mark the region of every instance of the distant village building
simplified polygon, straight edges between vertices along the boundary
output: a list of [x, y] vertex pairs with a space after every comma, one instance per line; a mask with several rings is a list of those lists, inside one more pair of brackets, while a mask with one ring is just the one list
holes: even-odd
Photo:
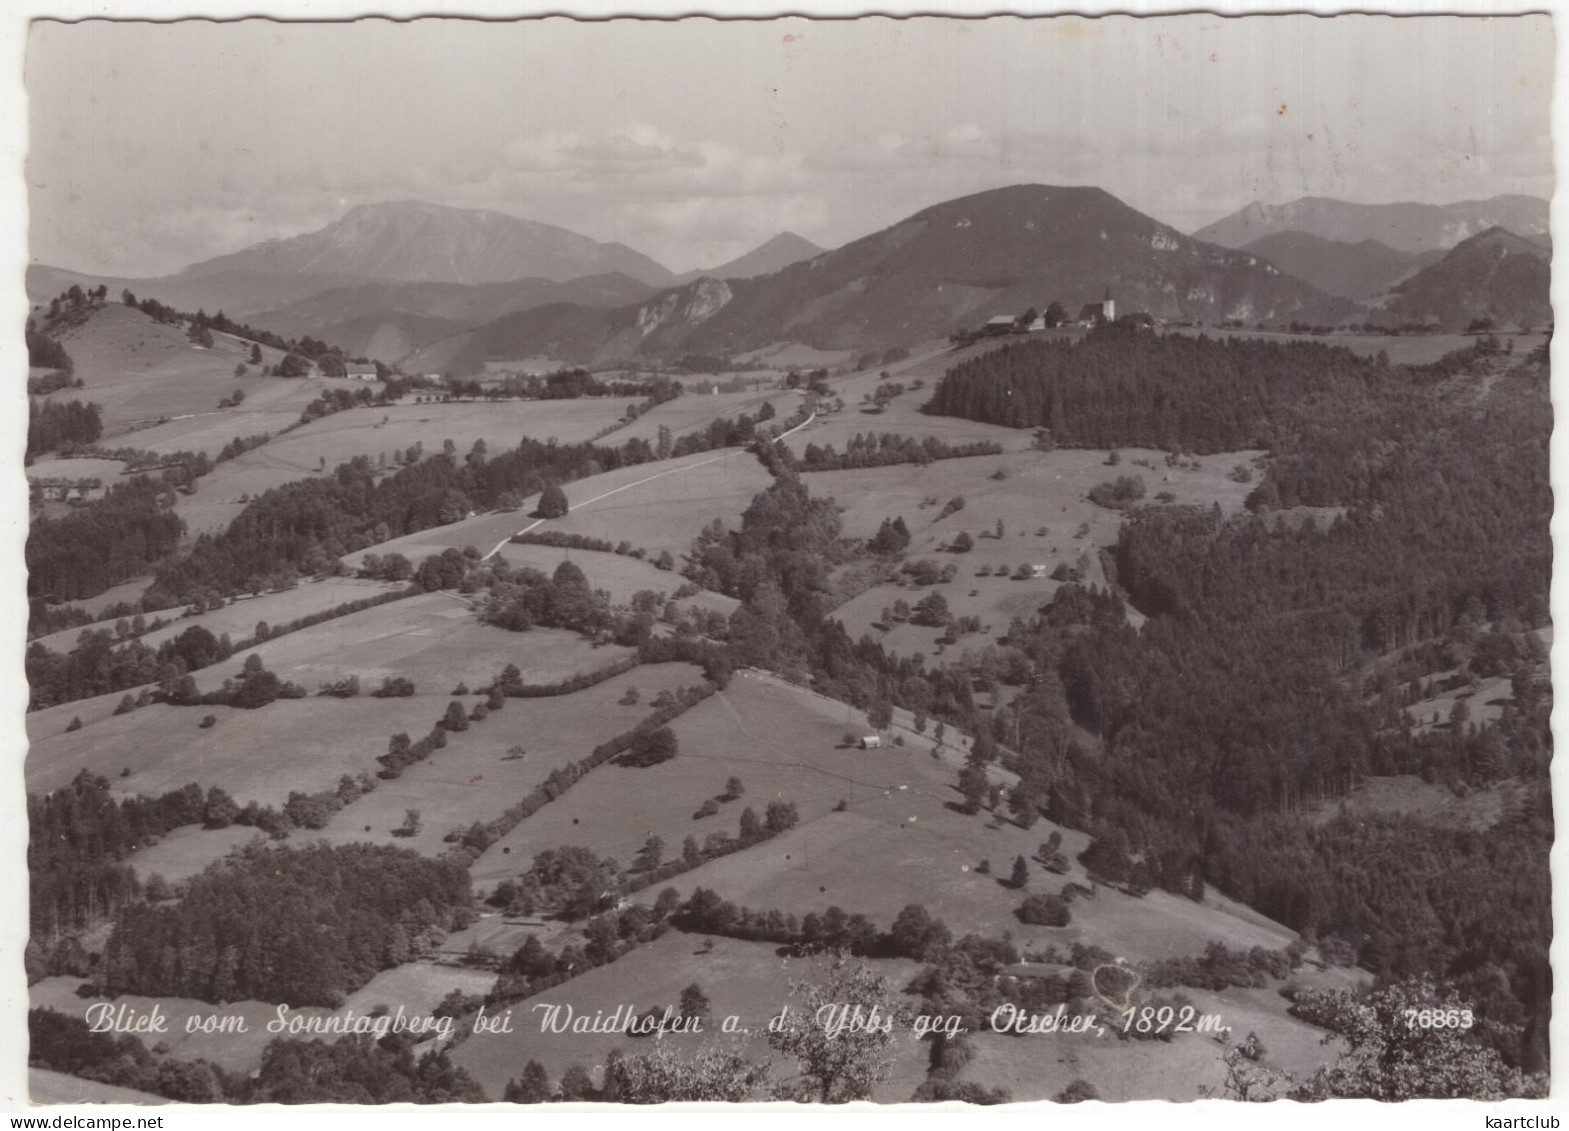
[[998, 315], [988, 320], [983, 327], [984, 332], [990, 334], [1010, 333], [1015, 329], [1015, 317], [1007, 315]]
[[860, 749], [873, 749], [880, 748], [882, 744], [881, 735], [873, 735], [863, 736], [860, 742]]
[[346, 363], [344, 377], [352, 380], [373, 381], [378, 378], [377, 370], [374, 365], [355, 363]]
[[1045, 578], [1049, 576], [1048, 564], [1032, 564], [1030, 567], [1030, 577], [1033, 579]]
[[1090, 325], [1114, 322], [1116, 318], [1115, 311], [1115, 304], [1108, 286], [1103, 299], [1100, 303], [1085, 304], [1081, 309], [1079, 321]]

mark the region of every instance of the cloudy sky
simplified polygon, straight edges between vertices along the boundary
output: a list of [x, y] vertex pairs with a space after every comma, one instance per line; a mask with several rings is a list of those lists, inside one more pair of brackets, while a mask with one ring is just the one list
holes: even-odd
[[1017, 182], [1098, 185], [1157, 218], [1188, 232], [1257, 199], [1277, 203], [1312, 194], [1362, 201], [1449, 201], [1517, 192], [1552, 195], [1549, 119], [1554, 42], [1547, 18], [1186, 17], [974, 20], [474, 22], [35, 24], [28, 46], [30, 243], [34, 260], [88, 272], [137, 276], [161, 274], [266, 238], [315, 230], [358, 202], [412, 198], [510, 213], [631, 245], [678, 271], [721, 263], [785, 229], [834, 247], [946, 198]]

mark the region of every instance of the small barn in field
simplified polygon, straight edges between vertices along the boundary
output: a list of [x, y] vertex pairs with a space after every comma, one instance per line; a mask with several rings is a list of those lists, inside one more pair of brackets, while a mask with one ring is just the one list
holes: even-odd
[[862, 750], [880, 748], [882, 745], [882, 740], [880, 735], [874, 734], [861, 737], [859, 745]]

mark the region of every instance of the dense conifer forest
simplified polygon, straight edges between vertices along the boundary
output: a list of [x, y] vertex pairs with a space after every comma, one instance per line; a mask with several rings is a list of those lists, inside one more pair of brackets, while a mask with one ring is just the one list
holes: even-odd
[[319, 844], [300, 848], [250, 848], [190, 879], [179, 901], [167, 904], [133, 903], [121, 910], [105, 951], [101, 983], [107, 991], [197, 998], [215, 1003], [250, 999], [335, 1008], [379, 971], [428, 953], [452, 930], [466, 926], [472, 915], [467, 869], [455, 863], [431, 860], [410, 850], [359, 844], [331, 847]]
[[1379, 385], [1386, 383], [1392, 371], [1385, 358], [1366, 359], [1345, 348], [1307, 342], [1283, 344], [1249, 339], [1153, 334], [1128, 327], [1108, 325], [1075, 340], [1029, 341], [1000, 348], [955, 366], [942, 378], [922, 411], [1021, 428], [1046, 428], [1057, 445], [1075, 447], [1141, 446], [1206, 453], [1270, 447], [1299, 420], [1329, 412], [1360, 416]]

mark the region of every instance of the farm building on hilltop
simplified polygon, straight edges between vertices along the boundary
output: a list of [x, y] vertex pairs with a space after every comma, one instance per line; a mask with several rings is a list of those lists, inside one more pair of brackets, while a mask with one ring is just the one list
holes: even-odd
[[882, 744], [881, 735], [873, 735], [863, 736], [860, 741], [860, 749], [873, 749], [880, 748]]

